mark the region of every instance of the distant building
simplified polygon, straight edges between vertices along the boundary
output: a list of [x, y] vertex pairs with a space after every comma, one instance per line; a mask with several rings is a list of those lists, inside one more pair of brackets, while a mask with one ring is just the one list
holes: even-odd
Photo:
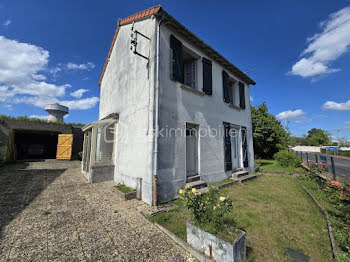
[[45, 105], [45, 112], [46, 110], [49, 114], [48, 121], [51, 122], [64, 122], [64, 115], [69, 113], [69, 108], [65, 106], [64, 106], [57, 103], [54, 104], [49, 104]]

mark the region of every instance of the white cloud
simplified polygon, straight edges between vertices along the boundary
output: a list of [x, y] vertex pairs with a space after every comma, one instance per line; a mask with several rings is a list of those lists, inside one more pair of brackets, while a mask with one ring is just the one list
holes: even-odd
[[346, 125], [344, 126], [349, 126], [350, 128], [350, 121], [348, 121], [344, 123]]
[[68, 70], [69, 69], [76, 70], [88, 70], [88, 71], [93, 69], [96, 66], [91, 62], [89, 62], [85, 64], [77, 64], [71, 62], [67, 63], [67, 65]]
[[54, 78], [57, 77], [57, 73], [61, 71], [62, 71], [62, 70], [59, 65], [57, 66], [46, 70], [51, 74], [52, 74]]
[[77, 98], [81, 98], [82, 97], [84, 93], [88, 91], [87, 89], [79, 89], [75, 91], [70, 93], [70, 96]]
[[337, 68], [329, 68], [329, 63], [337, 59], [346, 52], [348, 47], [350, 44], [350, 7], [346, 7], [338, 11], [329, 15], [328, 19], [320, 23], [320, 25], [323, 31], [312, 36], [307, 39], [308, 46], [301, 54], [302, 58], [294, 65], [289, 73], [294, 75], [298, 75], [304, 78], [318, 76], [324, 74], [333, 73], [341, 70]]
[[346, 101], [348, 102], [343, 103], [339, 103], [332, 101], [328, 101], [321, 107], [325, 110], [346, 111], [350, 111], [350, 100]]
[[250, 95], [250, 100], [251, 102], [254, 101], [253, 97], [251, 96]]
[[299, 117], [305, 116], [305, 112], [303, 110], [299, 109], [295, 110], [291, 110], [280, 112], [277, 116], [276, 114], [276, 118], [281, 119], [290, 119], [301, 118]]
[[[54, 75], [61, 71], [60, 64], [53, 68], [49, 69], [48, 65], [49, 61], [49, 52], [38, 46], [9, 39], [0, 35], [0, 102], [11, 104], [20, 103], [30, 104], [42, 108], [45, 104], [59, 102], [65, 98], [67, 88], [72, 87], [68, 84], [57, 85], [47, 82], [47, 78], [43, 73], [49, 73]], [[99, 100], [95, 97], [79, 100], [64, 101], [69, 103], [71, 109], [87, 109], [93, 107]], [[88, 63], [87, 67], [95, 66]], [[78, 92], [75, 97], [80, 98]]]
[[48, 78], [44, 75], [40, 74], [34, 74], [33, 73], [32, 78], [39, 81], [44, 81]]
[[12, 21], [8, 19], [5, 21], [4, 21], [3, 25], [7, 27], [8, 26], [12, 23]]
[[77, 109], [78, 110], [84, 110], [89, 109], [95, 106], [99, 100], [99, 98], [97, 97], [92, 97], [88, 98], [77, 100], [64, 101], [60, 101], [60, 104], [67, 106], [71, 110]]
[[45, 120], [47, 120], [49, 116], [47, 115], [30, 115], [29, 118], [35, 118]]

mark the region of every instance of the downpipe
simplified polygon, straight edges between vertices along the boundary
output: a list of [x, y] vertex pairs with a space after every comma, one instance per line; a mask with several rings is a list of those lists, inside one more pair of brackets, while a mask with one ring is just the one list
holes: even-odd
[[159, 119], [159, 88], [160, 82], [159, 77], [160, 49], [160, 26], [164, 19], [164, 15], [158, 23], [157, 28], [157, 33], [156, 54], [156, 75], [155, 96], [155, 116], [154, 125], [155, 129], [154, 142], [153, 163], [153, 206], [157, 206], [157, 179], [158, 163], [157, 159], [158, 153], [158, 145], [159, 127], [158, 123]]

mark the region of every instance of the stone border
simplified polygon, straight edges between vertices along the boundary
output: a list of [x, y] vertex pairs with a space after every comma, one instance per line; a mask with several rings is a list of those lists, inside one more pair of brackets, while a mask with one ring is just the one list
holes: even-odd
[[285, 175], [291, 175], [295, 173], [293, 170], [293, 172], [283, 171], [262, 171], [262, 173], [278, 174]]
[[204, 254], [196, 250], [191, 246], [175, 235], [171, 232], [166, 229], [157, 223], [155, 222], [154, 224], [164, 233], [171, 239], [180, 246], [184, 249], [199, 261], [202, 262], [212, 262], [213, 260]]
[[336, 262], [337, 262], [336, 255], [335, 246], [335, 242], [331, 225], [328, 218], [328, 214], [315, 198], [313, 196], [298, 179], [296, 176], [295, 178], [299, 185], [300, 185], [310, 198], [317, 206], [318, 207], [325, 218], [327, 223], [328, 231], [331, 244], [331, 248], [333, 256], [333, 261]]
[[133, 191], [128, 193], [124, 193], [120, 191], [117, 187], [118, 186], [114, 186], [116, 190], [115, 190], [117, 195], [121, 197], [122, 198], [127, 201], [128, 200], [135, 199], [136, 197], [136, 191]]
[[195, 225], [191, 222], [187, 221], [186, 223], [187, 243], [200, 252], [202, 252], [206, 255], [213, 258], [214, 261], [221, 261], [242, 262], [246, 262], [246, 232], [239, 229], [233, 228], [238, 233], [233, 242], [231, 242], [217, 236]]
[[[232, 185], [237, 184], [242, 181], [238, 180], [232, 180], [232, 181], [216, 186], [217, 189], [222, 189], [228, 187]], [[255, 178], [257, 178], [263, 175], [261, 172], [260, 174], [256, 174], [255, 177], [253, 177], [250, 179]]]

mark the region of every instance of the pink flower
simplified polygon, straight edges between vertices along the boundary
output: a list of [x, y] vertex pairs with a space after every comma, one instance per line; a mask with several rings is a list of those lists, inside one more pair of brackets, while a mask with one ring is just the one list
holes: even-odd
[[308, 162], [312, 162], [312, 160], [308, 160]]
[[346, 175], [342, 174], [339, 176], [343, 177]]
[[335, 186], [339, 186], [339, 182], [337, 181], [332, 181], [332, 185]]
[[318, 165], [318, 163], [313, 163], [316, 165]]

